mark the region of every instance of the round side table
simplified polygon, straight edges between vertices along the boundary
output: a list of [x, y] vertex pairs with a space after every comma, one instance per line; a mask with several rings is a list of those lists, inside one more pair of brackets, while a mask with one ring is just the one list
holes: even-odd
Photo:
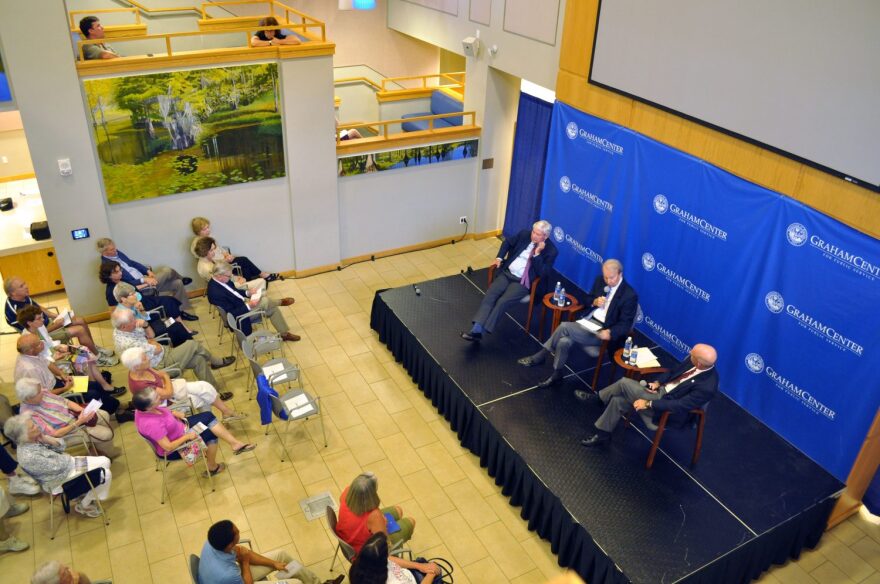
[[658, 367], [647, 367], [641, 368], [635, 365], [631, 365], [623, 360], [623, 347], [614, 352], [614, 362], [624, 370], [625, 377], [638, 380], [644, 375], [647, 375], [667, 372], [668, 368]]
[[551, 335], [559, 325], [563, 314], [568, 312], [568, 320], [572, 322], [575, 312], [584, 308], [573, 295], [566, 293], [566, 304], [562, 306], [557, 305], [553, 300], [553, 292], [549, 292], [543, 298], [543, 303], [539, 327], [539, 339], [543, 340], [543, 328], [546, 312], [548, 308], [552, 311], [551, 331]]

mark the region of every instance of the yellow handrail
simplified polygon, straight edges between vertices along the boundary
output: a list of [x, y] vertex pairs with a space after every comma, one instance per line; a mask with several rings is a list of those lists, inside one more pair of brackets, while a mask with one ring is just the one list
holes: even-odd
[[[439, 119], [453, 117], [470, 117], [470, 124], [465, 124], [443, 128], [442, 130], [467, 128], [471, 127], [475, 127], [475, 111], [468, 111], [466, 112], [454, 112], [387, 120], [357, 123], [339, 122], [337, 132], [337, 145], [341, 144], [341, 132], [343, 129], [378, 126], [382, 126], [383, 130], [381, 136], [384, 140], [389, 138], [389, 125], [415, 121], [428, 121], [428, 132], [434, 132], [437, 130], [434, 126], [434, 120]], [[406, 132], [401, 132], [398, 134], [406, 134]]]
[[374, 81], [368, 78], [364, 77], [350, 77], [348, 78], [343, 78], [334, 80], [334, 85], [338, 85], [346, 83], [361, 82], [365, 83], [371, 86], [377, 90], [381, 89], [380, 85]]
[[[399, 84], [398, 81], [415, 80], [421, 80], [422, 84], [421, 87], [426, 89], [428, 88], [427, 81], [430, 78], [441, 78], [448, 77], [453, 82], [452, 85], [442, 86], [445, 87], [464, 86], [464, 80], [465, 72], [456, 72], [454, 73], [444, 73], [421, 75], [406, 76], [385, 78], [381, 81], [381, 89], [386, 92], [386, 83], [394, 83]], [[450, 77], [452, 75], [461, 75], [461, 80], [457, 80]]]
[[135, 8], [112, 8], [110, 9], [78, 10], [69, 12], [70, 20], [70, 26], [72, 30], [78, 28], [78, 24], [76, 16], [81, 14], [85, 15], [89, 15], [109, 13], [130, 12], [135, 14], [135, 24], [141, 24], [139, 11]]
[[[254, 47], [251, 43], [251, 29], [236, 28], [234, 29], [226, 29], [218, 31], [191, 31], [157, 34], [152, 34], [114, 39], [114, 44], [119, 42], [132, 41], [154, 40], [161, 39], [165, 41], [167, 56], [172, 57], [171, 38], [219, 34], [226, 34], [239, 32], [246, 33], [246, 47], [258, 50], [266, 48], [276, 49], [279, 47]], [[78, 52], [80, 60], [85, 61], [84, 56], [83, 47], [87, 44], [97, 44], [105, 42], [105, 39], [98, 39], [94, 40], [81, 40], [78, 44]], [[282, 28], [304, 28], [317, 25], [299, 24], [288, 24], [284, 26], [279, 26], [263, 27], [267, 30], [279, 30]], [[286, 49], [296, 49], [296, 47], [304, 45], [287, 45]], [[307, 36], [308, 32], [303, 29], [302, 34]]]
[[276, 16], [276, 7], [284, 13], [283, 21], [293, 24], [290, 19], [290, 14], [294, 14], [300, 18], [300, 25], [307, 25], [312, 28], [316, 27], [320, 27], [321, 31], [321, 40], [326, 42], [326, 36], [325, 23], [313, 17], [286, 5], [276, 0], [215, 0], [217, 1], [203, 2], [201, 10], [202, 19], [208, 19], [212, 18], [206, 13], [206, 7], [215, 6], [258, 4], [268, 4], [271, 16]]

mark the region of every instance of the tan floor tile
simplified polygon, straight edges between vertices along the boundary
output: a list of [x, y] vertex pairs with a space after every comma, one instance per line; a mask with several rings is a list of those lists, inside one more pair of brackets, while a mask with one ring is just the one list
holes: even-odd
[[211, 515], [210, 519], [212, 523], [226, 519], [233, 521], [242, 532], [250, 530], [250, 526], [243, 508], [240, 503], [236, 489], [231, 486], [205, 495], [206, 504]]
[[283, 471], [268, 475], [266, 479], [273, 496], [282, 516], [300, 512], [297, 502], [307, 496], [305, 488], [302, 484], [295, 469], [291, 468]]
[[522, 547], [536, 565], [546, 580], [557, 576], [566, 570], [558, 565], [558, 557], [551, 551], [551, 547], [549, 542], [536, 535], [521, 542]]
[[[143, 537], [139, 514], [133, 494], [119, 499], [115, 498], [103, 503], [111, 521], [107, 527], [108, 535], [108, 543], [111, 549], [126, 546], [134, 542], [142, 541]], [[116, 484], [115, 479], [112, 486]]]
[[384, 407], [386, 411], [393, 415], [411, 409], [411, 404], [399, 387], [392, 379], [389, 378], [370, 384], [370, 386], [373, 392]]
[[880, 545], [872, 538], [868, 537], [864, 537], [856, 542], [849, 548], [854, 552], [863, 560], [869, 563], [876, 571], [880, 571]]
[[438, 488], [435, 477], [426, 468], [406, 476], [407, 484], [411, 491], [418, 494], [418, 500], [425, 514], [426, 518], [431, 519], [437, 516], [455, 509], [455, 505], [449, 498], [442, 489]]
[[439, 441], [416, 449], [416, 450], [425, 465], [434, 476], [437, 482], [441, 486], [446, 486], [462, 480], [466, 478], [464, 473], [452, 457], [446, 450]]
[[292, 541], [287, 529], [284, 519], [273, 497], [244, 507], [245, 513], [248, 517], [250, 523], [254, 548], [258, 550], [264, 550], [274, 549], [286, 546]]
[[336, 542], [331, 540], [324, 527], [323, 520], [307, 521], [303, 514], [287, 516], [284, 519], [296, 549], [295, 557], [306, 566], [326, 559], [330, 559], [335, 550]]
[[418, 470], [425, 468], [424, 463], [421, 458], [403, 434], [401, 433], [383, 438], [378, 441], [388, 459], [394, 466], [398, 474], [405, 475]]
[[[122, 582], [134, 584], [148, 584], [153, 582], [149, 563], [143, 541], [132, 543], [122, 547], [111, 549], [110, 554], [111, 565], [113, 570], [113, 579], [118, 582]], [[83, 567], [83, 571], [93, 580], [109, 576], [109, 574], [102, 574]]]
[[[823, 542], [821, 549], [823, 555], [849, 578], [857, 582], [861, 581], [871, 574], [875, 570], [872, 566], [839, 540], [830, 537], [827, 541]], [[815, 568], [811, 573], [815, 573]]]
[[426, 551], [431, 548], [442, 545], [443, 541], [436, 529], [432, 521], [429, 520], [418, 502], [414, 498], [406, 501], [397, 501], [403, 508], [405, 516], [411, 517], [416, 520], [416, 526], [413, 537], [407, 545], [413, 552], [414, 557], [422, 556], [425, 557], [432, 557], [425, 555]]
[[481, 495], [468, 478], [463, 479], [444, 488], [445, 492], [455, 504], [469, 526], [471, 530], [476, 530], [498, 521], [499, 518], [492, 508], [486, 504]]
[[850, 578], [836, 565], [830, 561], [824, 563], [812, 571], [810, 575], [815, 581], [824, 584], [853, 584], [858, 581]]
[[340, 430], [346, 443], [360, 464], [366, 468], [372, 463], [385, 458], [385, 454], [377, 441], [365, 424], [358, 425]]
[[774, 568], [771, 572], [772, 576], [783, 584], [815, 584], [817, 581], [808, 573], [804, 570], [795, 562], [789, 561], [783, 566]]
[[147, 556], [151, 565], [157, 562], [182, 553], [182, 547], [172, 511], [169, 505], [165, 508], [141, 515], [141, 525], [143, 526], [144, 542], [147, 549]]
[[190, 554], [200, 555], [203, 546], [207, 539], [207, 534], [210, 527], [214, 522], [210, 519], [206, 519], [179, 528], [178, 531], [183, 549], [184, 557], [188, 558]]
[[161, 561], [151, 563], [150, 568], [154, 584], [192, 584], [192, 580], [189, 573], [188, 560], [183, 554], [179, 554]]
[[355, 371], [355, 367], [342, 347], [336, 344], [323, 348], [318, 347], [322, 357], [334, 375], [338, 376]]
[[463, 565], [471, 564], [489, 556], [489, 552], [477, 536], [468, 526], [466, 521], [458, 510], [454, 510], [431, 518], [431, 524], [435, 528], [457, 562]]
[[351, 480], [362, 472], [362, 467], [350, 452], [345, 451], [323, 455], [324, 462], [328, 467], [333, 478], [337, 484], [348, 484]]
[[511, 533], [518, 534], [517, 538], [521, 541], [527, 539], [534, 535], [525, 528], [526, 522], [520, 517], [521, 508], [510, 505], [508, 498], [500, 494], [500, 489], [497, 493], [484, 498], [486, 504], [492, 508]]
[[360, 405], [377, 399], [377, 396], [359, 371], [356, 371], [340, 376], [336, 379], [352, 405], [356, 407]]
[[[39, 565], [50, 560], [57, 560], [63, 563], [72, 563], [72, 558], [70, 544], [70, 538], [66, 526], [61, 525], [53, 541], [50, 537], [49, 522], [36, 524], [31, 532], [24, 530], [13, 532], [18, 538], [30, 544], [35, 564]], [[6, 559], [12, 555], [7, 553], [0, 557], [0, 562], [5, 570]], [[140, 528], [138, 527], [138, 536], [140, 539]]]
[[476, 583], [505, 581], [503, 573], [496, 562], [490, 557], [486, 557], [478, 561], [463, 566], [463, 571], [466, 577], [472, 582]]
[[[378, 360], [371, 352], [359, 354], [351, 357], [351, 359], [358, 371], [367, 383], [374, 383], [388, 377], [387, 373]], [[369, 341], [365, 341], [365, 344], [369, 344]]]
[[[381, 460], [371, 464], [369, 470], [375, 473], [379, 480], [380, 495], [382, 496], [383, 506], [392, 505], [399, 505], [401, 501], [411, 499], [414, 495], [409, 488], [407, 484], [407, 480], [399, 475], [389, 460]], [[405, 508], [406, 515], [412, 514]], [[355, 477], [352, 475], [349, 481]]]
[[258, 461], [254, 458], [236, 464], [228, 466], [227, 471], [218, 476], [228, 473], [231, 477], [240, 501], [243, 507], [271, 496], [271, 493], [264, 477]]
[[480, 467], [480, 462], [478, 457], [469, 452], [455, 458], [456, 462], [473, 484], [482, 497], [484, 497], [499, 492], [499, 487], [494, 483], [494, 479], [488, 475], [488, 469]]
[[828, 532], [825, 537], [830, 536], [838, 540], [849, 547], [867, 534], [859, 528], [858, 523], [848, 520], [841, 523]]
[[502, 522], [495, 522], [474, 532], [486, 548], [491, 556], [500, 566], [505, 576], [509, 579], [519, 576], [537, 567], [516, 539]]
[[[432, 431], [428, 424], [420, 415], [416, 415], [417, 408], [412, 408], [414, 412], [409, 412], [405, 415], [399, 415], [395, 417], [398, 426], [408, 442], [416, 449], [438, 442], [436, 434]], [[426, 401], [425, 396], [420, 396], [421, 401]]]
[[364, 422], [370, 430], [374, 438], [378, 439], [384, 437], [392, 435], [398, 432], [394, 419], [383, 406], [380, 401], [374, 401], [359, 405], [358, 410]]
[[428, 425], [438, 438], [442, 445], [444, 446], [451, 456], [456, 457], [470, 452], [461, 446], [457, 436], [454, 432], [450, 431], [448, 423], [443, 419], [438, 417], [437, 419], [428, 423]]
[[548, 580], [540, 570], [536, 569], [510, 580], [510, 584], [542, 584]]
[[352, 404], [344, 393], [340, 393], [322, 398], [322, 405], [327, 416], [331, 418], [333, 423], [338, 429], [343, 430], [364, 423], [358, 408]]

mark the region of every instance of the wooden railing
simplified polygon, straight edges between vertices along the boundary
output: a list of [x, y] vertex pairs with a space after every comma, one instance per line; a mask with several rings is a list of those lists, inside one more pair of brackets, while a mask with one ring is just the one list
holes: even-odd
[[[386, 85], [392, 83], [403, 86], [405, 81], [420, 81], [421, 85], [417, 89], [437, 89], [442, 88], [456, 90], [454, 89], [464, 88], [465, 80], [465, 72], [456, 72], [454, 73], [445, 73], [396, 77], [386, 78], [381, 81], [381, 91], [394, 91], [397, 89], [390, 89]], [[436, 77], [438, 81], [445, 80], [450, 82], [448, 84], [428, 85], [428, 79], [434, 79]], [[406, 87], [402, 90], [409, 90], [414, 88]]]
[[[269, 8], [269, 14], [281, 21], [289, 24], [284, 28], [290, 28], [295, 26], [307, 30], [310, 28], [316, 28], [320, 29], [320, 41], [326, 41], [326, 36], [325, 23], [311, 16], [299, 11], [276, 0], [219, 0], [210, 2], [203, 2], [201, 6], [201, 13], [203, 21], [213, 18], [207, 14], [207, 9], [211, 7], [220, 7], [238, 5], [267, 4]], [[299, 19], [299, 24], [294, 25], [291, 21], [290, 16], [293, 15]]]
[[[172, 39], [177, 38], [221, 34], [240, 33], [245, 36], [245, 41], [241, 46], [232, 48], [247, 48], [256, 51], [266, 51], [289, 50], [294, 51], [306, 44], [294, 45], [262, 47], [256, 47], [251, 44], [253, 31], [249, 29], [226, 29], [218, 31], [201, 31], [152, 34], [114, 39], [114, 43], [129, 41], [164, 40], [165, 50], [165, 57], [173, 57]], [[80, 61], [84, 61], [83, 47], [87, 44], [97, 44], [105, 42], [105, 38], [98, 40], [81, 40], [78, 44], [78, 53]], [[292, 29], [304, 28], [309, 25], [291, 24], [282, 26], [264, 27], [264, 29], [278, 30], [283, 28]], [[112, 64], [118, 59], [91, 61], [91, 63], [99, 62], [105, 65]], [[304, 29], [301, 34], [307, 38], [312, 39]], [[151, 53], [144, 56], [153, 57], [156, 56]]]
[[371, 86], [374, 90], [381, 90], [381, 86], [373, 80], [366, 77], [350, 77], [348, 78], [342, 78], [334, 80], [334, 85], [338, 85], [350, 83], [364, 83]]
[[[340, 122], [337, 131], [337, 146], [343, 143], [347, 145], [360, 142], [360, 140], [341, 140], [342, 129], [383, 127], [378, 136], [365, 138], [366, 140], [380, 138], [386, 140], [390, 137], [411, 136], [423, 136], [426, 132], [430, 134], [437, 133], [447, 133], [475, 129], [475, 111], [454, 112], [406, 118], [356, 123]], [[392, 135], [389, 131], [389, 125], [415, 121], [428, 121], [428, 129], [415, 132], [401, 132]], [[446, 126], [439, 128], [434, 127], [434, 120], [452, 117], [470, 117], [470, 123], [457, 126]]]
[[125, 13], [123, 12], [133, 13], [135, 18], [135, 24], [141, 25], [140, 12], [137, 8], [112, 8], [110, 9], [78, 10], [69, 12], [71, 30], [78, 30], [79, 25], [77, 16], [83, 15], [81, 16], [91, 15], [113, 13]]

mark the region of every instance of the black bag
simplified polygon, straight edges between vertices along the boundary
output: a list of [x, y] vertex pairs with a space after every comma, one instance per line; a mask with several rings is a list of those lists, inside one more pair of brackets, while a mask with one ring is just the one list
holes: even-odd
[[[427, 559], [423, 557], [417, 557], [414, 561], [418, 563], [435, 563], [440, 569], [440, 573], [433, 579], [432, 584], [453, 584], [454, 580], [452, 574], [454, 570], [450, 562], [443, 558], [438, 557]], [[421, 571], [414, 569], [410, 569], [417, 583], [421, 583], [426, 575]]]
[[30, 233], [33, 239], [39, 241], [43, 240], [50, 239], [51, 236], [48, 224], [45, 220], [40, 222], [35, 222], [31, 223], [30, 228]]
[[61, 496], [62, 506], [65, 512], [69, 514], [70, 510], [70, 502], [87, 493], [90, 489], [89, 479], [91, 484], [96, 486], [104, 483], [104, 468], [100, 468], [89, 471], [84, 475], [79, 476], [66, 482], [62, 486], [63, 492]]

